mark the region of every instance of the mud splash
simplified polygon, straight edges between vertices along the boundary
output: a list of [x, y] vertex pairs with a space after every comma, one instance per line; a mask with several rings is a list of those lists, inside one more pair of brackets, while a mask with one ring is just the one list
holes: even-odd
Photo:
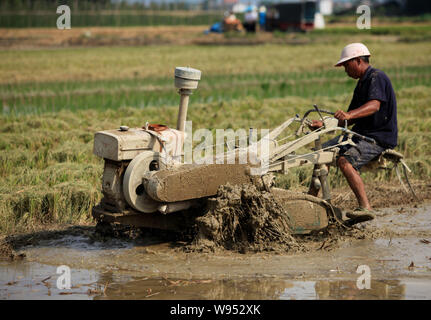
[[218, 189], [217, 197], [208, 200], [208, 210], [206, 214], [196, 219], [198, 230], [192, 249], [197, 250], [213, 250], [217, 247], [240, 252], [255, 251], [279, 251], [292, 252], [303, 251], [302, 247], [291, 234], [291, 228], [288, 214], [271, 193], [258, 189], [255, 184], [231, 185], [227, 184]]
[[263, 186], [255, 183], [232, 186], [228, 184], [220, 187], [217, 196], [208, 200], [207, 212], [203, 216], [196, 218], [197, 233], [192, 244], [185, 247], [185, 251], [208, 252], [213, 252], [224, 249], [242, 253], [253, 252], [263, 252], [286, 253], [290, 254], [320, 250], [328, 251], [336, 248], [346, 242], [359, 239], [375, 239], [381, 235], [381, 231], [373, 228], [367, 229], [360, 226], [349, 227], [333, 221], [326, 227], [308, 234], [301, 235], [292, 233], [293, 227], [292, 214], [285, 202], [288, 191], [280, 189], [267, 192]]

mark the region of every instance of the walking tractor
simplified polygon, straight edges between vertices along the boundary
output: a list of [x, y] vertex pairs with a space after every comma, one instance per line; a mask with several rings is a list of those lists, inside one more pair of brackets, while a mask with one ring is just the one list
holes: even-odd
[[[316, 105], [302, 116], [296, 115], [245, 147], [224, 151], [213, 156], [214, 161], [199, 163], [184, 163], [185, 127], [189, 98], [193, 90], [197, 88], [202, 73], [197, 69], [178, 67], [175, 71], [175, 85], [180, 95], [180, 102], [176, 130], [164, 125], [148, 123], [141, 128], [130, 128], [124, 125], [117, 129], [96, 132], [94, 142], [94, 154], [104, 159], [104, 169], [102, 181], [103, 198], [99, 204], [93, 208], [93, 216], [99, 224], [117, 224], [180, 231], [193, 225], [197, 210], [192, 208], [204, 208], [207, 199], [216, 195], [219, 186], [227, 184], [236, 185], [258, 181], [269, 192], [279, 199], [293, 223], [292, 234], [305, 234], [323, 229], [334, 222], [348, 227], [357, 222], [347, 218], [340, 209], [331, 204], [331, 196], [328, 180], [328, 165], [334, 165], [340, 145], [353, 144], [352, 136], [368, 140], [370, 139], [338, 125], [338, 120], [333, 117], [334, 113], [319, 109]], [[273, 173], [290, 174], [289, 169], [304, 165], [313, 165], [311, 187], [322, 190], [322, 198], [272, 187]], [[404, 177], [410, 190], [414, 193], [408, 180], [407, 174], [410, 170], [405, 163], [401, 154], [393, 150], [386, 150], [368, 166], [369, 168], [384, 167], [394, 167], [402, 183], [399, 167], [403, 170]], [[335, 132], [341, 133], [348, 138], [342, 140], [337, 145], [322, 149], [321, 141], [324, 136]], [[318, 129], [312, 128], [308, 116], [313, 112], [317, 113], [324, 125]], [[288, 127], [295, 123], [299, 125], [294, 134], [278, 140], [285, 132]], [[248, 155], [246, 162], [237, 161], [244, 154]], [[254, 161], [250, 161], [250, 155], [254, 156]]]

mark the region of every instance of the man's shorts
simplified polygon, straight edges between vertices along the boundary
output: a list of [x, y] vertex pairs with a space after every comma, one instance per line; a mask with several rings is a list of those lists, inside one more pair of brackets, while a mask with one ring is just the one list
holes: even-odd
[[[351, 144], [339, 146], [340, 149], [338, 157], [342, 156], [358, 171], [365, 165], [378, 156], [387, 149], [376, 144], [370, 143], [358, 138], [354, 137], [352, 139], [356, 144], [356, 146], [350, 145]], [[339, 143], [347, 139], [345, 136], [340, 141], [340, 136], [338, 136], [322, 144], [322, 148], [330, 147]]]

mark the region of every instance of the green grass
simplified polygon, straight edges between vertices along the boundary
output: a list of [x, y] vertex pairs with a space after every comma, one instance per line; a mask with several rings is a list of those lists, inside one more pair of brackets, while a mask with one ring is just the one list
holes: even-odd
[[[156, 81], [160, 78], [164, 78], [168, 81], [173, 81], [173, 71], [176, 66], [192, 66], [201, 70], [203, 79], [216, 76], [225, 76], [228, 80], [231, 75], [254, 74], [285, 74], [303, 72], [318, 72], [330, 70], [335, 71], [333, 65], [338, 59], [345, 42], [338, 42], [338, 37], [333, 37], [329, 43], [312, 43], [305, 45], [276, 45], [272, 44], [256, 46], [179, 46], [175, 45], [130, 47], [67, 48], [63, 49], [19, 50], [10, 50], [0, 51], [0, 83], [9, 85], [29, 83], [35, 84], [57, 82], [82, 82], [104, 80], [132, 79], [134, 81], [146, 80]], [[430, 64], [431, 56], [430, 42], [426, 41], [417, 43], [379, 42], [370, 40], [366, 42], [372, 54], [372, 63], [385, 70], [389, 67], [425, 66]], [[360, 41], [353, 36], [342, 41]], [[9, 90], [15, 90], [12, 86]]]
[[[131, 106], [143, 109], [149, 106], [172, 106], [178, 104], [178, 95], [173, 87], [172, 78], [152, 78], [150, 79], [139, 79], [107, 80], [83, 82], [65, 82], [34, 84], [0, 85], [0, 96], [3, 102], [3, 114], [17, 114], [54, 112], [65, 109], [69, 110], [92, 109], [102, 110], [109, 109], [116, 109], [122, 106]], [[345, 74], [340, 70], [326, 70], [318, 72], [314, 71], [302, 72], [253, 74], [206, 76], [193, 96], [193, 103], [207, 103], [243, 99], [249, 97], [258, 99], [292, 96], [310, 97], [310, 102], [320, 103], [315, 98], [322, 96], [334, 97], [350, 91], [353, 86], [353, 81], [346, 78]], [[385, 69], [395, 88], [407, 88], [419, 85], [431, 86], [431, 65], [429, 66], [395, 67]]]
[[[315, 103], [328, 110], [346, 109], [356, 82], [347, 77], [342, 69], [332, 68], [333, 63], [338, 59], [342, 44], [336, 42], [292, 46], [284, 45], [210, 47], [188, 46], [162, 46], [127, 48], [97, 48], [50, 50], [0, 51], [0, 100], [2, 104], [0, 135], [0, 234], [31, 230], [41, 225], [55, 223], [85, 223], [91, 221], [90, 210], [101, 198], [100, 189], [103, 161], [92, 154], [93, 134], [97, 131], [125, 125], [132, 127], [144, 125], [146, 121], [175, 126], [179, 97], [173, 86], [173, 68], [188, 65], [203, 70], [198, 90], [191, 97], [188, 118], [193, 121], [193, 128], [273, 128], [296, 113], [302, 114]], [[391, 79], [398, 98], [399, 150], [403, 153], [416, 179], [429, 179], [431, 174], [431, 110], [428, 105], [431, 100], [431, 43], [426, 41], [414, 43], [380, 42], [376, 40], [370, 44], [373, 65], [385, 71]], [[294, 187], [307, 185], [311, 172], [309, 167], [293, 170], [288, 176], [278, 176], [278, 186]], [[340, 174], [331, 175], [330, 183], [333, 187], [347, 184]], [[366, 182], [387, 180], [384, 174], [364, 174]]]
[[[312, 98], [319, 96], [336, 96], [352, 90], [355, 82], [346, 76], [342, 68], [334, 68], [333, 64], [338, 58], [341, 44], [313, 44], [297, 45], [229, 46], [227, 51], [223, 46], [170, 46], [97, 48], [52, 50], [0, 51], [0, 70], [4, 76], [0, 81], [0, 98], [4, 112], [10, 114], [52, 112], [64, 109], [72, 110], [117, 108], [123, 106], [139, 107], [177, 105], [178, 97], [173, 86], [173, 69], [177, 66], [191, 66], [202, 70], [202, 80], [193, 98], [193, 102], [206, 103], [251, 97], [258, 99], [274, 97], [295, 96]], [[391, 78], [396, 89], [430, 84], [431, 46], [427, 41], [413, 44], [375, 42], [368, 45], [372, 53], [372, 63], [386, 72]]]

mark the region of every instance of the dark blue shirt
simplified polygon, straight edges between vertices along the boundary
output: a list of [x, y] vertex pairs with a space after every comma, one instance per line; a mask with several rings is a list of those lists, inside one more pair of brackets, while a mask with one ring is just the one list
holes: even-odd
[[386, 74], [382, 71], [369, 66], [365, 74], [358, 82], [353, 95], [348, 111], [356, 109], [371, 100], [378, 100], [381, 102], [379, 110], [375, 113], [366, 117], [353, 120], [353, 131], [374, 139], [380, 145], [385, 148], [394, 148], [397, 144], [398, 133], [397, 122], [397, 107], [395, 94], [390, 81]]

